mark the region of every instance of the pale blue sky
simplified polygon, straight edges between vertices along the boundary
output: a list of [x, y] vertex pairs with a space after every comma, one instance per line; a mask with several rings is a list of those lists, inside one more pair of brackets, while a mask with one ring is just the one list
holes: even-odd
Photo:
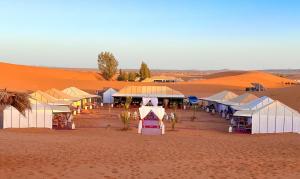
[[294, 0], [201, 0], [194, 1], [170, 0], [118, 0], [94, 1], [88, 0], [84, 1], [68, 0], [28, 0], [18, 1], [0, 0], [0, 61], [22, 64], [65, 67], [96, 67], [97, 54], [103, 51], [110, 51], [118, 58], [121, 68], [138, 68], [143, 59], [151, 68], [160, 69], [221, 69], [225, 68], [232, 69], [295, 68], [300, 68], [300, 1]]

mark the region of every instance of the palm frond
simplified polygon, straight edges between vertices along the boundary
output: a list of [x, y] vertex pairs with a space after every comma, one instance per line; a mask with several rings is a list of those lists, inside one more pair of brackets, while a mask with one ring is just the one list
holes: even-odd
[[4, 89], [0, 90], [0, 105], [7, 106], [12, 106], [18, 110], [18, 111], [24, 115], [25, 115], [26, 108], [31, 110], [31, 104], [29, 99], [29, 95], [25, 93], [17, 92], [7, 91], [6, 89], [2, 90]]

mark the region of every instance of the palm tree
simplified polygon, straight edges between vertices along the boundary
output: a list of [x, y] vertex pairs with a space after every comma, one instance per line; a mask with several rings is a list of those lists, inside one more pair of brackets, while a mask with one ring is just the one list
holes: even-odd
[[29, 95], [25, 93], [8, 91], [5, 89], [0, 90], [0, 105], [5, 106], [12, 106], [18, 110], [18, 111], [24, 115], [25, 115], [26, 108], [31, 110], [31, 104], [29, 99]]

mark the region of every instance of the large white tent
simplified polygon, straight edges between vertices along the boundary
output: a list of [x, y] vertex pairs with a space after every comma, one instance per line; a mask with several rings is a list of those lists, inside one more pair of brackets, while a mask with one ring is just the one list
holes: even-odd
[[0, 128], [52, 128], [52, 125], [53, 111], [50, 105], [44, 104], [39, 102], [35, 100], [31, 100], [31, 110], [26, 110], [25, 112], [25, 116], [21, 114], [18, 110], [11, 106], [8, 106], [4, 108], [1, 112], [2, 114], [0, 120]]
[[[253, 106], [247, 110], [241, 110], [234, 113], [234, 117], [243, 117], [251, 120], [247, 120], [251, 122], [251, 134], [262, 133], [282, 133], [289, 132], [300, 133], [300, 114], [296, 111], [292, 109], [284, 104], [276, 100], [269, 103], [268, 104], [264, 103], [259, 103], [255, 106]], [[265, 102], [269, 98], [265, 98]]]

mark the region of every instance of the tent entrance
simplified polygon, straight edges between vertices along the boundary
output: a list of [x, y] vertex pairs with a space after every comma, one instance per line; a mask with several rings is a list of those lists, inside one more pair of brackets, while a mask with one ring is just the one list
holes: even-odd
[[52, 126], [53, 124], [53, 129], [72, 129], [72, 124], [73, 120], [72, 119], [72, 115], [69, 113], [57, 113], [53, 115], [53, 119]]
[[232, 126], [234, 131], [237, 132], [247, 133], [251, 133], [252, 129], [252, 118], [250, 117], [241, 117], [239, 116], [237, 117], [238, 116], [234, 117], [231, 121], [231, 126]]

